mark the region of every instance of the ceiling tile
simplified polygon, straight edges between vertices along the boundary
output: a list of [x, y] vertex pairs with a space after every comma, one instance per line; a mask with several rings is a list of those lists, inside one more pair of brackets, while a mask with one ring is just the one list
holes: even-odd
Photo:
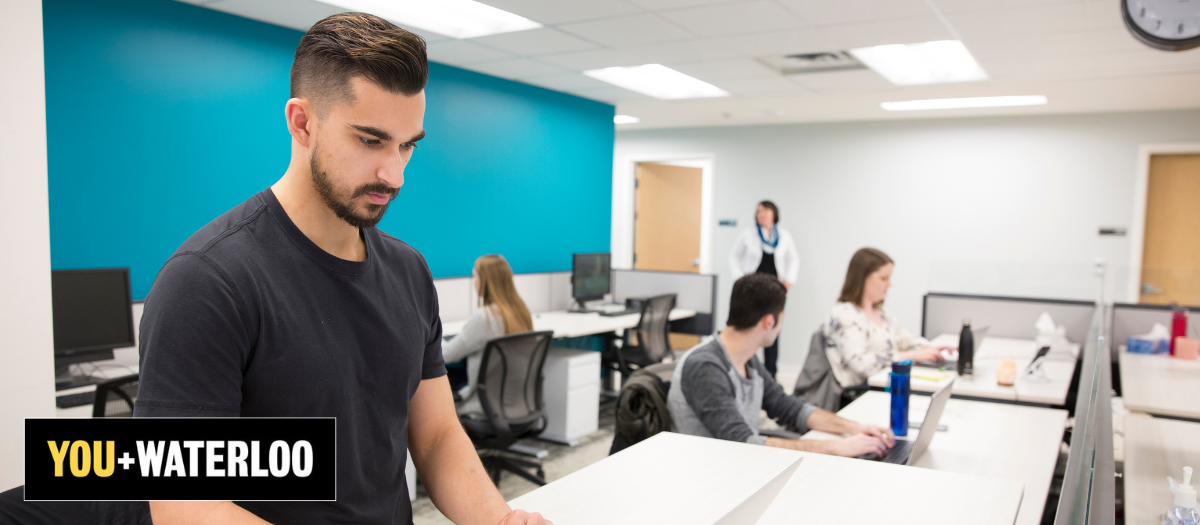
[[1123, 28], [1105, 30], [1035, 35], [1009, 35], [967, 39], [963, 43], [985, 68], [990, 60], [1019, 60], [1027, 56], [1064, 57], [1138, 50], [1145, 49], [1144, 45], [1137, 41]]
[[778, 0], [782, 5], [795, 12], [806, 22], [819, 25], [833, 25], [858, 23], [892, 19], [912, 18], [935, 15], [933, 11], [924, 0], [840, 0], [836, 1], [822, 0]]
[[222, 0], [202, 5], [205, 7], [252, 19], [303, 31], [307, 31], [312, 25], [326, 17], [345, 11], [341, 8], [312, 0]]
[[523, 82], [559, 91], [566, 91], [593, 89], [607, 89], [613, 87], [606, 83], [594, 79], [577, 72], [571, 73], [550, 75], [523, 79]]
[[625, 102], [644, 102], [659, 101], [659, 100], [645, 95], [614, 86], [594, 89], [574, 89], [570, 92], [586, 98], [612, 103]]
[[656, 11], [671, 9], [685, 8], [729, 2], [731, 0], [627, 0], [631, 3], [647, 10]]
[[1118, 2], [1093, 0], [1088, 2], [1082, 7], [1089, 17], [1090, 29], [1105, 29], [1118, 28], [1125, 29], [1121, 8]]
[[486, 36], [469, 40], [515, 54], [532, 56], [590, 49], [599, 47], [591, 43], [551, 28], [541, 28], [536, 29]]
[[637, 15], [580, 23], [561, 25], [563, 30], [607, 46], [634, 45], [685, 39], [695, 37], [691, 33], [652, 14]]
[[1021, 7], [1044, 6], [1054, 4], [1077, 3], [1081, 0], [931, 0], [938, 10], [944, 14], [978, 11], [986, 11]]
[[575, 1], [553, 0], [485, 0], [486, 4], [508, 11], [544, 24], [559, 24], [636, 13], [640, 11], [636, 6], [621, 0], [597, 0]]
[[800, 94], [808, 92], [805, 88], [789, 81], [781, 76], [778, 75], [771, 77], [729, 79], [721, 80], [715, 85], [735, 95], [772, 93], [783, 93], [787, 92]]
[[618, 50], [641, 63], [690, 62], [736, 57], [734, 53], [721, 44], [710, 39], [694, 39], [690, 40], [619, 48]]
[[930, 41], [955, 39], [954, 35], [937, 17], [927, 17], [860, 24], [832, 26], [822, 28], [837, 49], [849, 49], [880, 45], [917, 43]]
[[550, 75], [564, 72], [563, 68], [533, 59], [518, 59], [503, 61], [473, 64], [464, 66], [468, 69], [503, 78], [514, 79]]
[[865, 69], [858, 70], [793, 75], [788, 77], [790, 81], [818, 93], [841, 93], [888, 90], [894, 89], [893, 85], [874, 71]]
[[773, 2], [759, 1], [731, 4], [724, 4], [660, 13], [664, 17], [700, 35], [713, 36], [744, 34], [765, 31], [778, 31], [798, 28], [805, 25], [801, 19], [790, 11]]
[[1083, 31], [1090, 28], [1091, 20], [1085, 4], [1081, 3], [1044, 5], [979, 12], [952, 14], [945, 17], [964, 39], [985, 36], [1003, 36]]
[[722, 79], [769, 78], [783, 78], [778, 72], [767, 67], [755, 60], [746, 58], [739, 58], [730, 60], [712, 61], [684, 64], [675, 64], [669, 63], [665, 65], [680, 72], [711, 83]]
[[793, 31], [768, 33], [759, 33], [711, 39], [714, 42], [720, 44], [741, 56], [756, 57], [818, 52], [836, 50], [833, 40], [829, 38], [822, 29], [814, 28], [807, 28]]
[[634, 66], [644, 63], [626, 53], [618, 50], [603, 49], [544, 56], [538, 59], [574, 70], [579, 71], [609, 67]]
[[427, 45], [428, 60], [454, 65], [463, 65], [481, 62], [503, 60], [517, 58], [512, 54], [462, 40], [448, 40]]

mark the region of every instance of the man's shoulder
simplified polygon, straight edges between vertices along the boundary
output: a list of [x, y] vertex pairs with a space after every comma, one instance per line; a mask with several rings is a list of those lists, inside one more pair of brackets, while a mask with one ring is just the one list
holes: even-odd
[[706, 343], [699, 345], [688, 352], [682, 367], [681, 373], [686, 376], [692, 375], [698, 371], [714, 365], [724, 371], [728, 368], [727, 359], [723, 359], [721, 355], [724, 351], [714, 338]]
[[239, 239], [239, 234], [247, 231], [247, 227], [264, 220], [269, 220], [268, 204], [261, 194], [256, 194], [245, 201], [217, 217], [191, 235], [177, 250], [174, 255], [195, 254], [210, 257], [219, 257], [215, 249], [224, 244], [236, 243]]

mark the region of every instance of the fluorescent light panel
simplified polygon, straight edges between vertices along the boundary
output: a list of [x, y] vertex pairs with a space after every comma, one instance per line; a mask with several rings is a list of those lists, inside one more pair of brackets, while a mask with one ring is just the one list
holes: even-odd
[[539, 23], [521, 16], [472, 0], [319, 0], [324, 3], [349, 10], [371, 13], [400, 25], [422, 29], [454, 38], [461, 39], [525, 30], [541, 27]]
[[633, 67], [614, 67], [584, 71], [585, 75], [617, 86], [660, 99], [681, 99], [729, 96], [728, 92], [695, 78], [658, 64], [646, 64]]
[[884, 102], [880, 104], [882, 108], [889, 111], [900, 111], [946, 109], [996, 107], [1044, 105], [1048, 103], [1048, 97], [1041, 95], [1034, 96], [1006, 96], [936, 99]]
[[634, 124], [640, 122], [640, 118], [634, 116], [626, 115], [614, 115], [614, 124]]
[[903, 45], [886, 45], [853, 49], [849, 52], [860, 61], [883, 76], [896, 85], [913, 85], [971, 81], [988, 79], [987, 75], [963, 44], [956, 40], [947, 40]]

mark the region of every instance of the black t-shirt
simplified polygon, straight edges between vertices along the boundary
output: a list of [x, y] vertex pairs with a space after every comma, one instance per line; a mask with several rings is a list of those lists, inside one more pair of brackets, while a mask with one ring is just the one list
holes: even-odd
[[186, 241], [161, 269], [145, 302], [140, 335], [140, 382], [134, 417], [336, 416], [337, 420], [337, 502], [243, 502], [239, 505], [272, 523], [412, 523], [405, 474], [409, 403], [421, 380], [446, 374], [441, 352], [442, 331], [435, 288], [425, 260], [413, 247], [374, 228], [362, 229], [368, 257], [361, 263], [336, 258], [310, 241], [289, 218], [269, 188], [210, 222]]

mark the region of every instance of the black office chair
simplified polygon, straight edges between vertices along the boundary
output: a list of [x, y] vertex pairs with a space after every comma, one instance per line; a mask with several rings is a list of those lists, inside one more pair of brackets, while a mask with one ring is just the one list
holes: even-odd
[[[498, 485], [502, 471], [508, 471], [539, 485], [546, 485], [541, 462], [516, 457], [507, 449], [519, 439], [540, 433], [545, 427], [542, 371], [553, 336], [553, 331], [542, 331], [513, 334], [493, 339], [485, 347], [475, 393], [478, 397], [483, 413], [460, 413], [460, 421], [476, 448], [482, 462], [493, 482]], [[536, 475], [528, 473], [529, 468], [536, 469]]]
[[93, 408], [93, 418], [127, 418], [132, 417], [137, 394], [139, 376], [135, 374], [109, 380], [96, 386]]
[[612, 371], [621, 372], [622, 385], [638, 369], [662, 362], [673, 354], [669, 339], [669, 314], [676, 302], [676, 294], [666, 294], [650, 298], [643, 302], [639, 323], [635, 328], [626, 330], [622, 341], [605, 349], [601, 357], [602, 366]]

